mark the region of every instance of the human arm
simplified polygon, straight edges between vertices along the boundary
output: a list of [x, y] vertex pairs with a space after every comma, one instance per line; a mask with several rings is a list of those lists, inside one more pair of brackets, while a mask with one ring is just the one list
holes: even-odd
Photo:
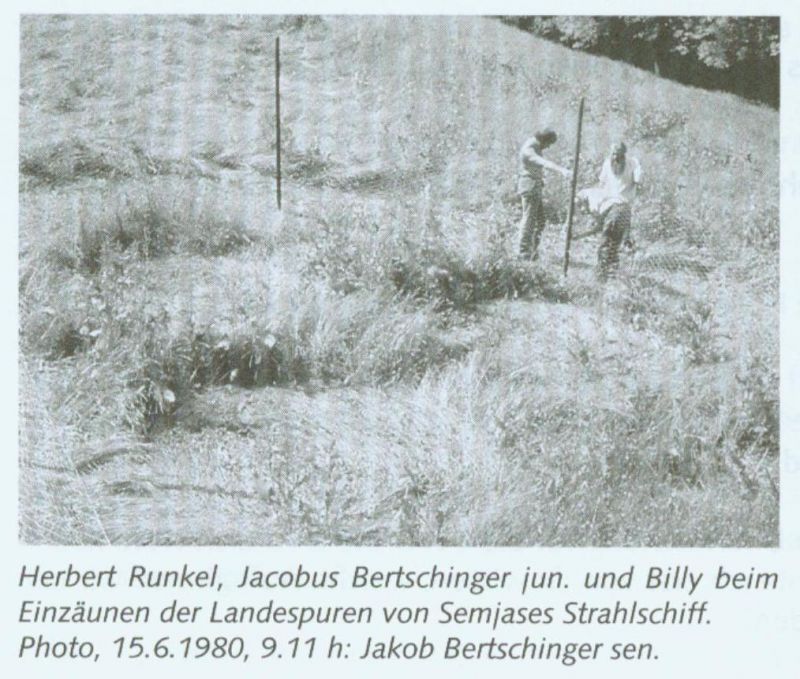
[[605, 186], [607, 180], [609, 169], [609, 164], [607, 159], [603, 164], [600, 171], [598, 179], [598, 186]]
[[571, 171], [553, 162], [548, 160], [541, 155], [533, 144], [530, 144], [523, 150], [522, 154], [526, 162], [533, 163], [538, 165], [544, 168], [558, 172], [566, 177], [571, 177]]
[[607, 158], [603, 163], [598, 179], [598, 186], [604, 188], [608, 185], [609, 176], [611, 172], [610, 162]]
[[642, 172], [640, 164], [637, 159], [633, 158], [631, 159], [632, 167], [632, 176], [634, 184], [638, 187], [641, 183], [642, 176]]

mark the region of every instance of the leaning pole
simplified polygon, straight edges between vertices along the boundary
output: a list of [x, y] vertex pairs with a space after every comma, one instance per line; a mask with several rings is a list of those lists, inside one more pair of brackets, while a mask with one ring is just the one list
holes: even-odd
[[566, 278], [569, 266], [570, 247], [572, 238], [572, 227], [574, 214], [575, 198], [577, 181], [581, 139], [582, 122], [584, 107], [584, 98], [582, 97], [580, 101], [577, 126], [576, 142], [570, 192], [570, 199], [568, 211], [564, 258], [563, 273]]
[[275, 41], [275, 121], [276, 137], [275, 141], [276, 155], [276, 197], [278, 210], [281, 210], [281, 133], [280, 106], [280, 38], [276, 36]]

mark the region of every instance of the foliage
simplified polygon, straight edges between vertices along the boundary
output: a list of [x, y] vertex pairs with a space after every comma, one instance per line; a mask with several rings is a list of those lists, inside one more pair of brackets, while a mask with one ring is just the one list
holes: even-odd
[[627, 16], [609, 17], [569, 16], [542, 16], [538, 17], [510, 17], [505, 20], [532, 32], [575, 48], [618, 58], [678, 80], [711, 88], [728, 89], [743, 96], [764, 101], [774, 106], [778, 105], [779, 83], [780, 26], [778, 17], [756, 16], [744, 17], [706, 16], [656, 17]]

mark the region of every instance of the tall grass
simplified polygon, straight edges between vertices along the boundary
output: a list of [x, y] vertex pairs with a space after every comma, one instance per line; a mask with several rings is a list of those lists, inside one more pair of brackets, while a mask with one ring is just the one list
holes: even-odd
[[[490, 20], [400, 18], [296, 20], [225, 17], [47, 17], [23, 21], [21, 121], [20, 344], [24, 365], [23, 462], [71, 470], [65, 493], [86, 492], [75, 505], [97, 541], [423, 544], [768, 545], [778, 537], [777, 117], [728, 96], [696, 92], [631, 69], [545, 44]], [[570, 163], [572, 115], [581, 96], [587, 99], [580, 183], [592, 183], [612, 138], [623, 136], [645, 169], [645, 184], [634, 211], [638, 256], [625, 260], [618, 279], [601, 287], [592, 274], [595, 243], [576, 241], [568, 280], [560, 275], [566, 184], [549, 176], [544, 195], [548, 222], [538, 265], [516, 258], [514, 160], [520, 142], [549, 117], [562, 134], [549, 156]], [[290, 83], [319, 99], [287, 105], [285, 206], [281, 214], [271, 208], [271, 83], [260, 77], [272, 55], [264, 36], [279, 25], [292, 33], [285, 55]], [[30, 540], [58, 540], [54, 479], [26, 486], [25, 510], [46, 506], [48, 528], [27, 524]], [[126, 50], [161, 55], [132, 65], [115, 57]], [[147, 455], [104, 445], [117, 438], [147, 446]], [[88, 541], [71, 522], [64, 540]], [[38, 429], [65, 433], [58, 447]], [[185, 102], [162, 99], [174, 91], [187, 92]], [[72, 79], [50, 87], [66, 67]]]

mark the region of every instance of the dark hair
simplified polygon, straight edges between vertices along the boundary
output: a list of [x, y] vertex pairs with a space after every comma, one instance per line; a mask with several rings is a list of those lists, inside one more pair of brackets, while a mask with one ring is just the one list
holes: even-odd
[[551, 145], [556, 142], [558, 138], [556, 132], [550, 128], [546, 128], [535, 133], [535, 138], [539, 144], [547, 146]]

